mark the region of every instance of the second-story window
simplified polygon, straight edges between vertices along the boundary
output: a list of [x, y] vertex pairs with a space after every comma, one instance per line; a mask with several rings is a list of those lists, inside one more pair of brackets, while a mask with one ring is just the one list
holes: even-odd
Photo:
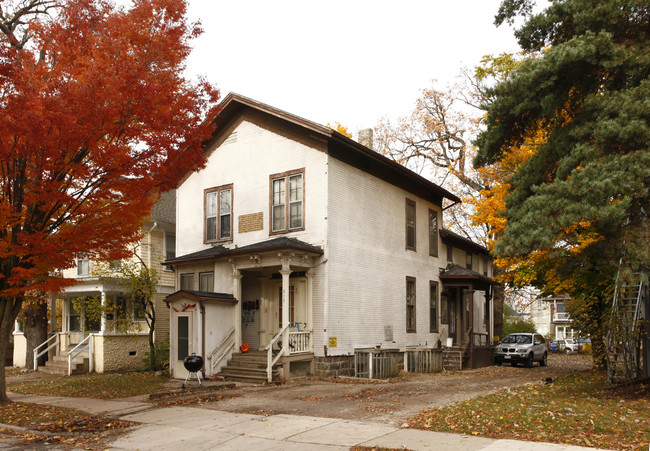
[[429, 252], [430, 256], [438, 257], [438, 217], [437, 212], [433, 210], [429, 210]]
[[304, 222], [303, 218], [304, 212], [303, 204], [304, 200], [304, 170], [300, 170], [271, 176], [271, 232], [274, 233], [303, 229], [304, 227]]
[[215, 188], [210, 188], [205, 191], [205, 242], [227, 240], [232, 239], [232, 185], [228, 185]]
[[466, 268], [472, 270], [472, 265], [473, 261], [472, 254], [469, 252], [467, 252], [466, 255]]
[[407, 199], [406, 202], [406, 249], [411, 250], [416, 250], [416, 205], [414, 201]]
[[164, 232], [164, 251], [165, 259], [168, 260], [174, 259], [176, 257], [175, 248], [176, 243], [175, 234], [170, 232]]
[[89, 275], [89, 260], [87, 256], [86, 255], [82, 255], [77, 258], [77, 275], [80, 276], [85, 276]]

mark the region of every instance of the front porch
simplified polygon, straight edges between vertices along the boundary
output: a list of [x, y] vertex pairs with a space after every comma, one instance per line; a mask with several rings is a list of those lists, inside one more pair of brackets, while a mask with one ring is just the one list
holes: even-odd
[[275, 377], [288, 378], [294, 371], [313, 359], [313, 284], [315, 276], [314, 266], [318, 266], [322, 249], [285, 237], [236, 249], [214, 248], [165, 262], [188, 280], [195, 274], [213, 274], [213, 280], [203, 287], [214, 291], [183, 289], [165, 298], [171, 309], [170, 357], [172, 377], [185, 378], [187, 374], [182, 361], [189, 355], [196, 354], [204, 357], [204, 373], [207, 377], [230, 374], [234, 377], [241, 376], [242, 367], [246, 366], [256, 370], [247, 372], [252, 379], [256, 372], [263, 372], [268, 383]]

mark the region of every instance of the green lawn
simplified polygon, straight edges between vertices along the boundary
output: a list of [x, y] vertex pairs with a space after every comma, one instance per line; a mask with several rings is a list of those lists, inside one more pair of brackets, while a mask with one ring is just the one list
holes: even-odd
[[87, 397], [103, 399], [130, 397], [164, 391], [169, 378], [163, 376], [157, 377], [151, 372], [134, 372], [132, 373], [111, 373], [83, 375], [67, 377], [44, 381], [20, 383], [11, 383], [6, 386], [9, 391], [25, 394], [76, 397]]
[[410, 425], [415, 428], [496, 438], [550, 442], [603, 448], [647, 450], [650, 442], [650, 390], [648, 386], [620, 393], [607, 388], [606, 376], [601, 373], [578, 373], [557, 380], [550, 384], [525, 386], [462, 402], [454, 405], [427, 411], [409, 421]]

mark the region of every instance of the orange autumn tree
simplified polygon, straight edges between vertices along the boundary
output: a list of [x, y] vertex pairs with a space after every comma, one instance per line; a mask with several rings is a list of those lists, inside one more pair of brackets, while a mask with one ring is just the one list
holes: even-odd
[[[102, 261], [128, 257], [128, 246], [139, 240], [140, 229], [159, 193], [172, 188], [185, 171], [203, 166], [202, 142], [209, 138], [219, 92], [204, 79], [193, 83], [182, 76], [192, 39], [200, 35], [200, 27], [186, 20], [186, 0], [135, 0], [128, 9], [103, 0], [18, 0], [1, 2], [0, 15], [0, 105], [3, 114], [0, 123], [0, 341], [0, 361], [5, 361], [8, 340], [15, 320], [25, 300], [26, 293], [55, 291], [74, 282], [56, 277], [54, 271], [72, 267], [76, 256], [85, 255]], [[0, 401], [7, 401], [4, 372], [0, 372]]]

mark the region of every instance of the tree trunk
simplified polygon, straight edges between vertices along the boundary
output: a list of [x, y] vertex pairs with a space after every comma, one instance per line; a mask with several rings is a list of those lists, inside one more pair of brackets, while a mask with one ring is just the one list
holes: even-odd
[[158, 367], [156, 348], [154, 338], [156, 317], [155, 310], [155, 300], [152, 300], [150, 307], [151, 308], [149, 318], [150, 318], [149, 325], [149, 333], [150, 359], [150, 371], [157, 371]]
[[3, 369], [0, 373], [0, 403], [8, 402], [9, 400], [6, 394], [6, 383], [4, 367], [4, 362], [6, 361], [8, 345], [11, 333], [13, 332], [15, 320], [22, 304], [22, 298], [15, 298], [0, 298], [0, 363], [2, 361]]
[[607, 365], [607, 359], [606, 354], [607, 350], [603, 334], [595, 334], [591, 336], [592, 344], [592, 355], [593, 365], [594, 369], [598, 370], [602, 370], [606, 369]]
[[[31, 369], [34, 367], [33, 354], [34, 349], [47, 340], [47, 301], [27, 305], [23, 310], [24, 324], [24, 335], [26, 342], [26, 368]], [[43, 366], [47, 360], [47, 354], [43, 354], [38, 360], [39, 366]]]

